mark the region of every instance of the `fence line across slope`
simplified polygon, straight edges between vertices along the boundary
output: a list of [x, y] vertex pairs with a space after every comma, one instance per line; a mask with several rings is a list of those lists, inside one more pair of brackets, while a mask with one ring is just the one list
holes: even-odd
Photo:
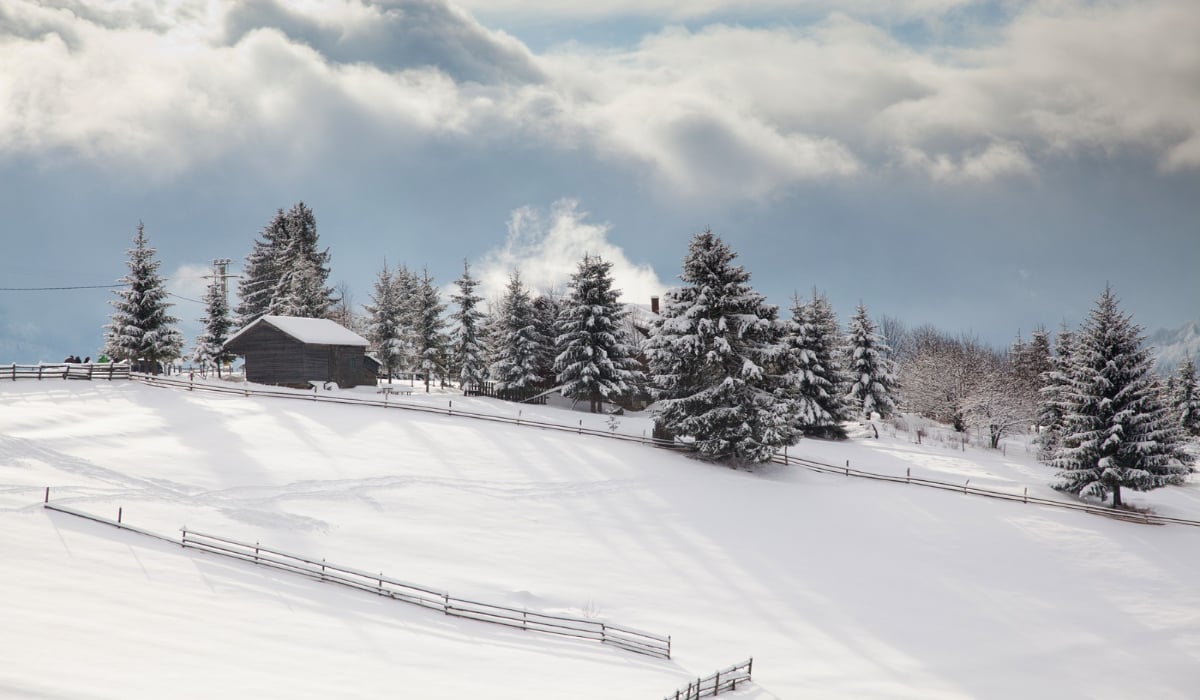
[[[411, 404], [347, 397], [322, 396], [315, 394], [218, 386], [134, 373], [133, 378], [152, 386], [167, 386], [222, 393], [316, 401], [349, 405], [373, 406], [476, 419], [612, 439], [676, 450], [686, 450], [686, 446], [677, 442], [651, 437], [638, 437], [589, 428], [562, 425], [508, 416], [502, 416]], [[922, 486], [935, 489], [1094, 514], [1126, 522], [1145, 524], [1178, 524], [1200, 527], [1200, 520], [1196, 520], [1114, 509], [1083, 503], [1075, 503], [988, 489], [918, 477], [883, 474], [788, 456], [785, 451], [773, 455], [771, 462], [788, 466], [798, 466], [817, 472]]]

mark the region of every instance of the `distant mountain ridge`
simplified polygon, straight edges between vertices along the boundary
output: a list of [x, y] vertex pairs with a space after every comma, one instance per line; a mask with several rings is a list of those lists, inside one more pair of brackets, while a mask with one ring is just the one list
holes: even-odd
[[1175, 329], [1162, 329], [1154, 333], [1147, 338], [1147, 344], [1152, 347], [1157, 359], [1157, 365], [1159, 372], [1164, 374], [1173, 372], [1186, 357], [1200, 358], [1200, 321], [1193, 321]]

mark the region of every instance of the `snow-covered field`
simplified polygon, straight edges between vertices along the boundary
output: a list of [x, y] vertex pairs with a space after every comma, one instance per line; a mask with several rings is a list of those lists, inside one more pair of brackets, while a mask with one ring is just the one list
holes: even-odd
[[[1200, 528], [1139, 526], [1089, 515], [773, 466], [738, 472], [636, 444], [416, 412], [156, 389], [131, 383], [29, 381], [0, 383], [0, 598], [0, 697], [94, 698], [329, 697], [500, 698], [662, 698], [689, 680], [753, 656], [755, 684], [733, 698], [1194, 698], [1200, 678]], [[458, 597], [611, 621], [672, 636], [674, 656], [667, 662], [588, 642], [532, 634], [441, 615], [381, 598], [189, 550], [40, 508], [46, 485], [54, 502], [110, 518], [172, 536], [183, 526], [448, 590]], [[848, 443], [802, 442], [790, 454], [878, 471], [921, 475], [1065, 499], [1045, 486], [1051, 475], [1016, 441], [1003, 454], [926, 439], [923, 446], [884, 426], [879, 440], [857, 437]], [[603, 417], [436, 393], [404, 399], [498, 413], [606, 428]], [[1165, 515], [1200, 518], [1200, 483], [1194, 475], [1187, 487], [1129, 496]], [[615, 429], [635, 436], [648, 427], [645, 417], [623, 416]]]

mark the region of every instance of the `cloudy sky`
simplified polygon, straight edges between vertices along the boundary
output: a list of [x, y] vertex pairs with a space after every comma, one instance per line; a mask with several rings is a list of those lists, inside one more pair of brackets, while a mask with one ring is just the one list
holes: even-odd
[[[1200, 319], [1200, 4], [1193, 0], [391, 0], [242, 0], [4, 0], [0, 10], [0, 288], [109, 285], [125, 273], [125, 251], [140, 219], [160, 256], [190, 341], [195, 332], [206, 267], [214, 257], [241, 261], [273, 212], [302, 200], [316, 211], [321, 240], [331, 249], [334, 282], [346, 282], [360, 305], [385, 258], [451, 282], [467, 259], [494, 290], [515, 266], [536, 286], [559, 286], [585, 251], [614, 260], [628, 298], [639, 301], [673, 283], [690, 235], [709, 226], [736, 249], [758, 288], [778, 305], [815, 287], [826, 291], [844, 319], [860, 300], [878, 314], [972, 333], [999, 345], [1037, 325], [1076, 324], [1108, 282], [1148, 331]], [[0, 291], [0, 361], [56, 360], [68, 353], [97, 355], [111, 292], [95, 290]]]

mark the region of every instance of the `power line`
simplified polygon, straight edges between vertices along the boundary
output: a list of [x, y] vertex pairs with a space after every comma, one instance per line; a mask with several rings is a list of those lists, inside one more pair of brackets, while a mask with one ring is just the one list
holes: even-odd
[[205, 302], [198, 300], [182, 296], [174, 293], [168, 292], [168, 295], [174, 297], [191, 302], [200, 304], [204, 304]]
[[93, 289], [107, 289], [127, 286], [124, 284], [114, 284], [112, 285], [69, 286], [51, 287], [6, 288], [0, 288], [0, 291], [47, 291], [70, 290]]

